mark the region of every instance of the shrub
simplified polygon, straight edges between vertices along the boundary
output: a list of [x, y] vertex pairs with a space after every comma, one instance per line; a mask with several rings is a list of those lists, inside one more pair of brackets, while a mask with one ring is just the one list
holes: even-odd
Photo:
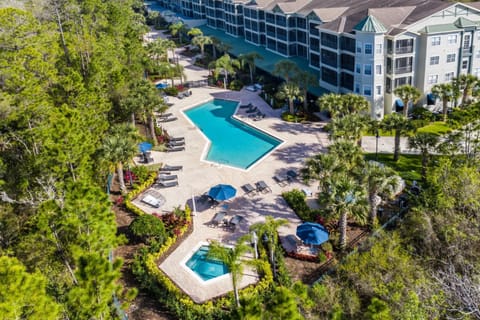
[[128, 228], [134, 237], [147, 244], [151, 244], [155, 242], [160, 244], [163, 243], [166, 237], [166, 233], [164, 225], [162, 221], [158, 218], [154, 216], [150, 215], [143, 215], [135, 218]]
[[292, 190], [287, 192], [282, 193], [282, 197], [286, 200], [287, 204], [291, 207], [300, 218], [305, 221], [312, 221], [312, 209], [308, 206], [306, 202], [306, 198], [305, 194], [301, 191], [297, 189]]
[[239, 91], [242, 89], [243, 85], [243, 83], [239, 80], [234, 80], [230, 82], [229, 87], [230, 90]]
[[306, 120], [306, 116], [303, 114], [300, 115], [298, 114], [291, 115], [287, 110], [286, 112], [282, 113], [282, 120], [289, 122], [299, 122], [304, 121]]
[[176, 87], [168, 87], [164, 89], [165, 94], [169, 95], [170, 96], [177, 96], [179, 92], [178, 88]]
[[136, 166], [131, 169], [131, 170], [137, 179], [139, 184], [143, 184], [148, 178], [150, 174], [150, 173], [147, 167], [143, 166]]

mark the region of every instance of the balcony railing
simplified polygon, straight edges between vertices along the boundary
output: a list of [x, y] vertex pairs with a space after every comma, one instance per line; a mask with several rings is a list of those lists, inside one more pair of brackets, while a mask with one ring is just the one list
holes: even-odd
[[401, 47], [396, 47], [395, 49], [395, 53], [398, 54], [412, 53], [413, 51], [413, 46], [405, 46]]
[[413, 69], [412, 66], [407, 66], [403, 67], [396, 67], [395, 70], [395, 74], [400, 74], [412, 72]]

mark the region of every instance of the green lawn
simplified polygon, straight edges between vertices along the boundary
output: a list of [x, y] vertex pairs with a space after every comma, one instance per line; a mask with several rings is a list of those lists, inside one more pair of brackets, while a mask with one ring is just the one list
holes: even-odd
[[438, 122], [433, 122], [426, 126], [422, 127], [417, 130], [417, 132], [432, 133], [438, 134], [439, 135], [443, 135], [448, 133], [452, 131], [452, 130], [445, 122], [441, 121], [436, 121]]
[[[414, 181], [412, 180], [421, 181], [421, 157], [418, 155], [400, 155], [399, 160], [396, 162], [393, 161], [393, 154], [378, 154], [378, 162], [381, 162], [395, 170], [404, 180], [409, 181]], [[375, 153], [372, 153], [364, 155], [367, 160], [375, 160]]]

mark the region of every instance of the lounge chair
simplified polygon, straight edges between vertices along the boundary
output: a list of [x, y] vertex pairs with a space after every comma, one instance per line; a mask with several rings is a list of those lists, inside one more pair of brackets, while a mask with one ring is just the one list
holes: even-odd
[[219, 223], [222, 223], [224, 218], [226, 214], [225, 212], [217, 212], [214, 217], [211, 221], [211, 225], [216, 227], [217, 226], [221, 224]]
[[293, 180], [297, 178], [298, 176], [297, 172], [293, 170], [289, 170], [286, 172], [286, 176], [287, 176], [289, 180]]
[[241, 105], [238, 107], [244, 109], [247, 108], [252, 109], [253, 107], [252, 103], [247, 104], [249, 105]]
[[158, 122], [162, 123], [175, 121], [179, 118], [175, 117], [164, 117], [157, 119], [157, 123]]
[[166, 165], [164, 166], [158, 170], [163, 173], [163, 172], [168, 171], [179, 171], [183, 170], [183, 166], [181, 165], [174, 166]]
[[185, 150], [185, 146], [167, 146], [167, 152], [174, 152], [181, 151]]
[[262, 180], [260, 181], [259, 181], [255, 184], [258, 191], [264, 193], [272, 192], [271, 188]]
[[173, 113], [163, 113], [165, 114], [161, 114], [157, 117], [162, 118], [168, 118], [173, 116]]
[[174, 181], [159, 181], [157, 182], [160, 187], [165, 188], [171, 187], [178, 186], [178, 181], [176, 180]]
[[179, 179], [177, 175], [162, 175], [164, 174], [160, 175], [157, 179], [157, 181], [171, 181]]
[[183, 137], [169, 137], [168, 140], [171, 141], [185, 141], [185, 138]]
[[185, 145], [185, 141], [169, 141], [167, 144], [167, 146], [172, 147], [183, 146]]
[[273, 178], [273, 180], [281, 186], [283, 186], [282, 187], [287, 185], [289, 181], [288, 177], [283, 175], [275, 175]]
[[246, 109], [246, 113], [254, 113], [259, 111], [257, 107], [256, 106], [252, 108], [249, 108], [247, 111]]
[[255, 194], [256, 193], [256, 189], [250, 184], [246, 184], [241, 187], [244, 191], [246, 194], [251, 196]]

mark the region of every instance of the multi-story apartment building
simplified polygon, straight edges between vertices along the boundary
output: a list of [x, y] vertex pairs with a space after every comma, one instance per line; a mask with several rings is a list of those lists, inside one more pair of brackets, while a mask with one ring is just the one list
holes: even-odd
[[425, 103], [432, 86], [438, 83], [447, 82], [463, 73], [471, 73], [480, 77], [480, 2], [468, 3], [452, 3], [436, 0], [360, 0], [353, 2], [349, 0], [175, 0], [160, 0], [161, 4], [195, 18], [205, 17], [207, 25], [286, 57], [297, 56], [307, 59], [312, 70], [319, 73], [319, 85], [332, 92], [347, 93], [351, 92], [363, 95], [371, 102], [371, 117], [378, 118], [395, 110], [395, 105], [399, 103], [393, 92], [396, 87], [406, 84], [414, 85], [424, 93], [423, 102]]

